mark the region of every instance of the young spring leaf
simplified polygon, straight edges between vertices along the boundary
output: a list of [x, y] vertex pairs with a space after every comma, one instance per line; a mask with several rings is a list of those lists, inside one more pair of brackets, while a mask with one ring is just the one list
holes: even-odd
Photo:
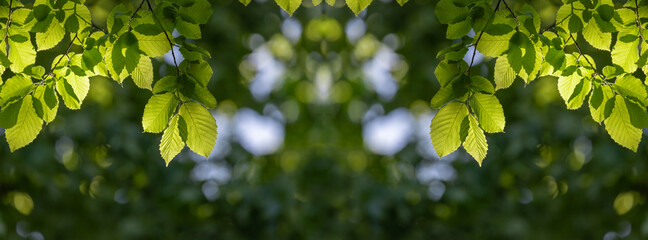
[[208, 110], [198, 103], [192, 102], [186, 102], [180, 108], [179, 114], [182, 118], [180, 122], [181, 132], [183, 128], [186, 129], [186, 137], [185, 137], [187, 145], [191, 150], [200, 155], [205, 157], [209, 156], [215, 144], [217, 135], [217, 126], [214, 118]]
[[36, 88], [33, 93], [34, 101], [34, 107], [38, 116], [46, 122], [49, 123], [53, 121], [57, 114], [58, 109], [59, 105], [59, 101], [55, 91], [53, 85], [50, 84], [46, 85], [41, 85]]
[[175, 156], [181, 152], [185, 145], [180, 135], [179, 122], [179, 115], [175, 115], [169, 122], [168, 126], [164, 132], [162, 136], [159, 148], [161, 154], [167, 166], [168, 166]]
[[[614, 93], [610, 86], [605, 85], [601, 86], [594, 84], [593, 90], [589, 100], [589, 107], [591, 115], [594, 121], [600, 123], [604, 120], [609, 116], [606, 112], [606, 107], [608, 103], [613, 105], [614, 99]], [[610, 99], [612, 99], [611, 103], [609, 103]]]
[[178, 103], [178, 99], [174, 94], [170, 93], [165, 93], [161, 94], [153, 95], [149, 100], [145, 107], [143, 116], [142, 120], [142, 124], [144, 132], [157, 133], [161, 132], [166, 128], [170, 118], [173, 113], [177, 107]]
[[601, 31], [597, 24], [596, 24], [594, 19], [591, 19], [584, 29], [582, 34], [586, 41], [592, 46], [598, 49], [608, 51], [610, 50], [610, 46], [612, 42], [612, 34]]
[[620, 33], [618, 39], [611, 53], [612, 59], [612, 63], [617, 65], [624, 69], [625, 72], [629, 73], [633, 73], [637, 68], [636, 62], [639, 60], [639, 56], [638, 47], [639, 42], [635, 41], [625, 42], [621, 40], [622, 37]]
[[431, 130], [430, 132], [432, 143], [439, 157], [445, 156], [455, 151], [461, 144], [461, 137], [460, 133], [461, 129], [461, 125], [464, 119], [468, 114], [468, 110], [464, 104], [457, 102], [450, 102], [438, 111], [432, 120], [431, 125]]
[[134, 70], [131, 76], [135, 84], [140, 88], [145, 89], [152, 90], [153, 75], [154, 76], [152, 63], [150, 58], [141, 54], [139, 62], [137, 66]]
[[[359, 14], [359, 13], [365, 9], [371, 4], [372, 0], [346, 0], [347, 5], [354, 13], [357, 17]], [[292, 1], [290, 0], [275, 0], [278, 1]], [[291, 0], [294, 1], [296, 0]]]
[[618, 78], [613, 86], [622, 96], [626, 98], [631, 99], [645, 106], [647, 102], [645, 98], [648, 98], [648, 92], [647, 92], [644, 84], [638, 79], [630, 74], [627, 74], [622, 77]]
[[275, 0], [276, 3], [285, 11], [290, 15], [292, 16], [296, 9], [298, 9], [301, 4], [302, 1], [300, 0]]
[[587, 78], [583, 78], [576, 70], [575, 72], [568, 76], [560, 76], [558, 79], [558, 89], [561, 96], [565, 102], [568, 109], [577, 109], [581, 107], [583, 102], [591, 87], [591, 83]]
[[9, 38], [8, 39], [8, 44], [9, 48], [7, 56], [11, 63], [10, 69], [14, 72], [23, 72], [24, 68], [34, 63], [36, 59], [36, 52], [33, 46], [29, 40], [29, 34], [25, 32], [25, 33], [16, 34]]
[[609, 117], [604, 122], [607, 131], [614, 141], [620, 145], [636, 152], [637, 149], [642, 137], [642, 130], [636, 127], [632, 124], [630, 114], [627, 107], [625, 99], [618, 95], [614, 97], [614, 107]]
[[477, 117], [479, 123], [484, 130], [489, 133], [503, 132], [505, 125], [505, 119], [502, 106], [499, 101], [494, 95], [488, 94], [479, 93], [475, 93], [469, 100], [470, 106]]
[[32, 95], [28, 95], [20, 101], [20, 108], [17, 116], [17, 120], [14, 126], [6, 130], [5, 134], [11, 151], [14, 151], [25, 146], [33, 141], [41, 130], [42, 128], [42, 121], [37, 115], [32, 102]]
[[79, 76], [75, 73], [70, 70], [67, 76], [61, 77], [56, 80], [56, 89], [63, 100], [66, 106], [71, 109], [80, 109], [82, 103], [85, 98], [86, 97], [90, 87], [90, 83], [87, 76]]
[[46, 31], [42, 33], [36, 33], [36, 43], [39, 51], [50, 49], [57, 45], [62, 40], [65, 35], [65, 30], [55, 18], [51, 23]]
[[469, 122], [469, 126], [468, 133], [465, 140], [463, 144], [464, 149], [475, 159], [480, 166], [482, 165], [482, 162], [486, 155], [487, 154], [488, 146], [483, 130], [479, 127], [478, 121], [473, 115], [469, 115], [468, 118]]
[[505, 54], [504, 56], [498, 57], [495, 64], [494, 71], [495, 90], [504, 89], [510, 87], [514, 81], [516, 77], [515, 71], [511, 68], [508, 61], [508, 58]]
[[34, 87], [34, 86], [29, 78], [21, 74], [17, 74], [7, 80], [2, 87], [0, 94], [0, 106], [4, 109], [7, 105], [16, 101], [22, 98], [30, 92]]

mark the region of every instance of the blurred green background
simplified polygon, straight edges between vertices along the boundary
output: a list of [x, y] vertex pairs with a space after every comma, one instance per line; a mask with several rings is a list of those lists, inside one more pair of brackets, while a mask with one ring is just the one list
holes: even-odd
[[[433, 72], [437, 64], [436, 53], [453, 43], [445, 38], [445, 28], [435, 20], [433, 0], [414, 0], [401, 7], [391, 0], [376, 1], [357, 18], [340, 0], [334, 7], [305, 3], [291, 18], [269, 0], [253, 1], [247, 8], [236, 1], [211, 1], [214, 11], [211, 21], [203, 27], [203, 38], [196, 43], [211, 52], [214, 75], [208, 87], [219, 101], [219, 107], [213, 110], [220, 131], [214, 151], [207, 161], [186, 149], [166, 168], [157, 148], [161, 135], [142, 133], [141, 117], [150, 93], [127, 81], [121, 86], [106, 78], [91, 79], [91, 92], [78, 112], [61, 108], [58, 118], [46, 127], [32, 144], [11, 154], [4, 139], [0, 145], [0, 239], [606, 239], [648, 239], [648, 146], [643, 141], [636, 154], [614, 143], [601, 127], [592, 120], [586, 107], [576, 111], [567, 111], [556, 90], [556, 78], [539, 79], [526, 86], [520, 81], [496, 94], [504, 106], [507, 122], [505, 133], [488, 135], [489, 151], [482, 168], [462, 150], [439, 160], [431, 145], [428, 128], [434, 113], [428, 103], [439, 87]], [[120, 1], [132, 9], [139, 1], [87, 0], [97, 25], [103, 26], [108, 12]], [[543, 19], [543, 26], [549, 26], [561, 1], [508, 1], [515, 8], [527, 2], [537, 8]], [[66, 39], [57, 47], [39, 55], [36, 63], [48, 67], [54, 55], [64, 51]], [[479, 56], [475, 57], [484, 76], [492, 77], [493, 60]], [[167, 73], [169, 57], [155, 61], [157, 79]], [[590, 47], [586, 47], [600, 66], [610, 59], [599, 54]]]

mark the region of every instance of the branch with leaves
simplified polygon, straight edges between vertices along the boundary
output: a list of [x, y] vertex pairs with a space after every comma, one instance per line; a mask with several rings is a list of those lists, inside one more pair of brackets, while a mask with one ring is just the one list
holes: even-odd
[[[169, 0], [157, 1], [155, 8], [149, 0], [142, 0], [132, 12], [124, 5], [116, 6], [108, 16], [106, 31], [92, 23], [91, 13], [82, 1], [64, 0], [51, 1], [37, 0], [30, 8], [18, 1], [0, 0], [0, 13], [6, 12], [6, 16], [0, 15], [4, 37], [0, 45], [0, 76], [7, 70], [9, 78], [0, 82], [0, 127], [5, 128], [5, 133], [10, 149], [14, 151], [31, 143], [42, 129], [43, 125], [52, 122], [56, 117], [60, 100], [70, 109], [80, 109], [89, 90], [91, 77], [108, 77], [119, 83], [131, 79], [138, 87], [150, 90], [153, 94], [145, 107], [142, 123], [144, 132], [163, 133], [159, 150], [167, 165], [185, 146], [202, 156], [209, 157], [216, 140], [216, 123], [208, 109], [216, 107], [216, 98], [206, 89], [213, 71], [205, 59], [210, 57], [210, 53], [188, 41], [201, 38], [200, 26], [208, 21], [212, 13], [211, 6], [207, 0], [188, 0], [181, 5]], [[54, 48], [67, 37], [70, 39], [64, 53], [56, 57], [49, 71], [43, 66], [34, 65], [36, 56], [42, 51]], [[162, 77], [155, 82], [152, 60], [169, 52], [173, 55], [175, 74]], [[184, 55], [184, 61], [177, 63], [174, 45]], [[170, 37], [175, 29], [180, 35], [174, 38]], [[35, 35], [35, 46], [30, 40]], [[163, 14], [174, 11], [175, 15]], [[145, 2], [148, 10], [144, 9]]]
[[[558, 90], [568, 109], [579, 109], [587, 99], [593, 120], [602, 124], [615, 142], [635, 152], [642, 138], [642, 129], [648, 127], [648, 86], [635, 76], [637, 72], [648, 73], [648, 46], [643, 35], [648, 12], [639, 10], [648, 4], [641, 1], [628, 1], [624, 6], [615, 9], [611, 0], [591, 1], [565, 1], [556, 14], [555, 24], [541, 29], [540, 17], [532, 6], [524, 5], [517, 8], [509, 6], [504, 0], [497, 1], [495, 8], [487, 1], [475, 1], [468, 5], [456, 0], [441, 0], [436, 6], [435, 12], [441, 23], [448, 25], [446, 35], [448, 39], [460, 39], [458, 43], [440, 52], [438, 56], [443, 58], [434, 72], [442, 88], [432, 97], [431, 106], [440, 109], [432, 121], [430, 134], [435, 148], [441, 157], [453, 152], [461, 146], [481, 164], [486, 155], [488, 147], [484, 132], [492, 133], [503, 132], [505, 124], [503, 109], [495, 95], [495, 91], [510, 87], [517, 78], [527, 83], [544, 76], [558, 78]], [[486, 79], [471, 72], [473, 61], [468, 65], [463, 59], [470, 45], [487, 57], [496, 58], [493, 79]], [[580, 41], [586, 42], [594, 48], [607, 52], [612, 60], [612, 65], [597, 68], [593, 59], [583, 51]], [[482, 30], [476, 40], [466, 36], [471, 30]], [[509, 12], [496, 11], [502, 2]], [[612, 47], [613, 33], [618, 37]]]

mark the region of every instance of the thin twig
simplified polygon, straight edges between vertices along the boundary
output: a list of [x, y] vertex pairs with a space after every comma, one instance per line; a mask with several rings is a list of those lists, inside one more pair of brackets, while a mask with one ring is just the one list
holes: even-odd
[[[69, 58], [70, 58], [68, 54], [69, 54], [69, 50], [70, 51], [75, 39], [78, 39], [78, 33], [74, 35], [67, 47], [66, 51], [64, 55]], [[49, 73], [45, 73], [41, 78], [43, 78], [48, 75], [52, 75], [55, 68], [57, 68], [59, 63], [60, 63], [63, 58], [63, 56], [61, 56], [58, 60], [53, 66], [50, 72]], [[79, 40], [80, 42], [80, 39]]]
[[[473, 45], [474, 49], [471, 59], [471, 61], [467, 72], [469, 76], [470, 75], [477, 49], [477, 46], [487, 26], [487, 24], [481, 31], [477, 39]], [[494, 12], [497, 12], [498, 8], [499, 8], [500, 4], [503, 0], [498, 0], [497, 4], [494, 10]], [[494, 14], [489, 20], [487, 23], [491, 21], [494, 16]]]
[[129, 22], [132, 21], [136, 14], [142, 7], [145, 1], [148, 1], [146, 0], [142, 0], [142, 1], [138, 7], [133, 13], [130, 18]]
[[538, 33], [541, 34], [551, 29], [556, 27], [556, 23], [553, 24], [543, 29]]
[[[177, 62], [175, 53], [173, 47], [174, 47], [174, 43], [171, 40], [167, 32], [164, 28], [162, 25], [163, 31], [167, 40], [171, 47], [171, 52], [178, 77], [180, 74], [180, 70]], [[153, 11], [153, 9], [151, 5], [149, 0], [143, 0], [146, 1], [149, 8], [149, 10]], [[155, 14], [152, 15], [156, 18]], [[159, 23], [159, 20], [158, 21]], [[473, 57], [474, 59], [474, 56]]]
[[505, 6], [508, 10], [513, 16], [515, 19], [517, 23], [518, 19], [514, 12], [512, 10], [508, 5], [505, 0], [501, 0], [503, 1]]
[[[573, 40], [576, 47], [579, 53], [579, 58], [584, 55], [579, 45], [576, 40], [571, 33], [570, 36], [567, 41], [566, 44], [570, 39]], [[600, 75], [605, 78], [607, 77], [603, 74], [598, 72], [594, 65], [594, 64], [591, 63], [587, 56], [584, 57], [587, 62], [594, 71], [596, 75]], [[564, 51], [564, 48], [563, 49]]]

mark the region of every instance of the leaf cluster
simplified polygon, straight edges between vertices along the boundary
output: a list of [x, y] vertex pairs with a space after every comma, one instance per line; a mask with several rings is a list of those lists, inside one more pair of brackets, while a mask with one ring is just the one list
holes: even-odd
[[[167, 164], [187, 145], [198, 154], [208, 156], [216, 140], [216, 124], [208, 109], [216, 107], [216, 98], [206, 89], [213, 72], [205, 59], [210, 57], [209, 52], [192, 43], [201, 37], [200, 25], [208, 22], [213, 12], [208, 0], [158, 1], [142, 0], [134, 10], [120, 4], [112, 10], [106, 20], [107, 29], [103, 29], [92, 23], [92, 16], [83, 0], [36, 0], [30, 7], [17, 0], [0, 0], [0, 63], [0, 73], [7, 77], [6, 81], [0, 80], [0, 127], [5, 128], [7, 140], [12, 151], [26, 146], [36, 138], [43, 125], [55, 120], [60, 101], [69, 109], [80, 109], [89, 90], [91, 77], [108, 77], [120, 84], [130, 79], [140, 88], [150, 90], [153, 94], [145, 108], [142, 124], [145, 132], [163, 133], [160, 150]], [[152, 60], [169, 52], [173, 54], [175, 72], [156, 81]], [[55, 58], [50, 68], [34, 65], [38, 53], [53, 48], [62, 43], [67, 44], [66, 51]], [[178, 64], [175, 51], [181, 52], [185, 60]], [[171, 35], [175, 29], [179, 34], [178, 38]]]

